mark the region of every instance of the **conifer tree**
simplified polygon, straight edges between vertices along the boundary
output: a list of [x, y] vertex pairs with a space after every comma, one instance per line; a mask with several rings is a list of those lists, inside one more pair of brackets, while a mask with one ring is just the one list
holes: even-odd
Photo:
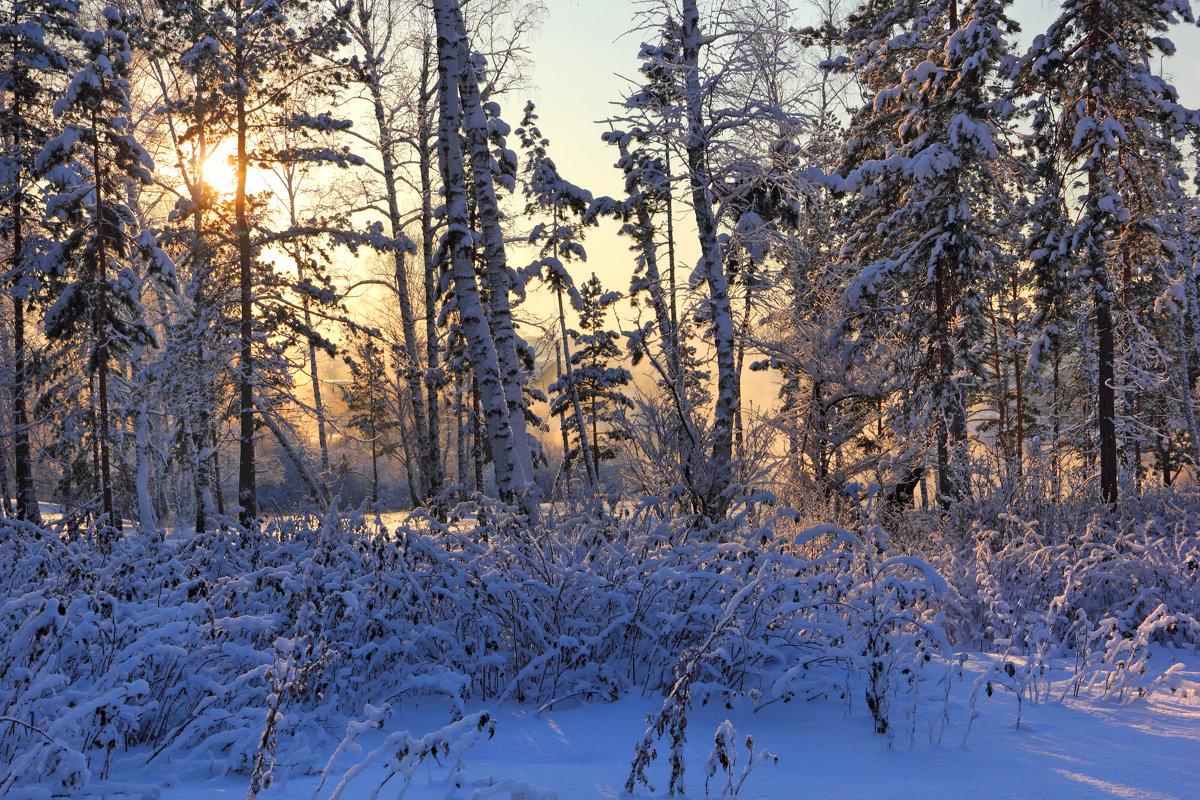
[[344, 154], [321, 147], [304, 152], [279, 152], [272, 149], [270, 139], [255, 132], [283, 126], [329, 131], [341, 124], [326, 113], [298, 111], [288, 102], [302, 88], [310, 90], [338, 77], [316, 59], [347, 42], [339, 16], [321, 17], [313, 13], [305, 0], [173, 0], [177, 12], [193, 19], [196, 41], [183, 57], [188, 63], [204, 63], [209, 74], [222, 76], [210, 106], [208, 120], [227, 131], [236, 143], [235, 180], [230, 237], [236, 245], [238, 272], [238, 366], [239, 470], [238, 491], [239, 517], [243, 525], [252, 526], [258, 514], [255, 447], [256, 385], [255, 331], [261, 317], [291, 325], [293, 320], [282, 320], [279, 307], [269, 314], [256, 314], [259, 265], [257, 254], [265, 242], [253, 235], [253, 203], [246, 186], [251, 167], [296, 158], [320, 158], [344, 165], [348, 163]]
[[997, 243], [996, 220], [1006, 214], [1010, 203], [997, 166], [1004, 149], [999, 125], [1008, 109], [994, 87], [1008, 50], [1006, 36], [1016, 28], [1005, 14], [1006, 0], [977, 0], [963, 4], [960, 17], [958, 1], [898, 5], [877, 17], [875, 7], [867, 6], [853, 19], [848, 38], [857, 48], [852, 58], [870, 91], [853, 122], [844, 152], [842, 189], [852, 195], [850, 231], [840, 256], [857, 267], [847, 290], [852, 351], [866, 358], [873, 350], [890, 360], [893, 374], [909, 376], [893, 415], [904, 432], [932, 425], [935, 433], [938, 499], [944, 506], [965, 494], [967, 413], [981, 369], [978, 346], [984, 335], [983, 291], [998, 265], [992, 255]]
[[1171, 247], [1171, 238], [1157, 220], [1163, 197], [1152, 198], [1149, 191], [1166, 184], [1164, 173], [1181, 158], [1176, 144], [1200, 130], [1200, 116], [1180, 104], [1174, 86], [1152, 71], [1160, 56], [1173, 55], [1175, 47], [1162, 33], [1178, 22], [1194, 22], [1190, 3], [1173, 0], [1066, 0], [1058, 18], [1033, 43], [1016, 72], [1019, 92], [1030, 98], [1035, 143], [1044, 174], [1034, 207], [1058, 209], [1034, 230], [1031, 253], [1038, 272], [1044, 335], [1035, 348], [1035, 355], [1054, 347], [1071, 307], [1087, 308], [1091, 340], [1084, 358], [1094, 364], [1095, 409], [1101, 496], [1109, 505], [1118, 501], [1119, 455], [1118, 391], [1128, 398], [1158, 379], [1144, 372], [1149, 366], [1137, 353], [1157, 346], [1145, 323], [1145, 313], [1163, 276], [1161, 269], [1145, 269], [1145, 255]]
[[629, 370], [615, 364], [622, 355], [617, 343], [618, 334], [609, 328], [607, 319], [612, 307], [620, 297], [619, 293], [606, 291], [594, 272], [579, 290], [579, 331], [572, 336], [578, 348], [573, 355], [575, 362], [575, 386], [590, 432], [589, 438], [595, 471], [599, 477], [601, 462], [612, 460], [617, 456], [616, 444], [624, 437], [622, 431], [615, 424], [623, 410], [632, 408], [632, 403], [623, 390], [633, 380]]
[[[526, 276], [540, 276], [555, 294], [564, 370], [550, 390], [559, 395], [551, 404], [551, 413], [563, 419], [564, 433], [570, 428], [575, 433], [579, 455], [584, 465], [590, 491], [595, 494], [599, 489], [597, 461], [592, 452], [575, 375], [575, 360], [571, 354], [564, 299], [567, 295], [576, 311], [582, 311], [583, 301], [566, 266], [572, 260], [586, 261], [586, 252], [581, 242], [584, 220], [592, 200], [591, 193], [563, 180], [548, 153], [549, 142], [536, 126], [537, 118], [533, 104], [528, 103], [521, 126], [516, 132], [528, 156], [523, 172], [527, 202], [525, 212], [528, 216], [548, 215], [550, 219], [537, 222], [528, 237], [529, 243], [539, 248], [538, 257], [526, 270]], [[567, 410], [573, 411], [573, 425], [567, 426], [566, 417]], [[564, 453], [564, 458], [570, 459], [569, 453]]]
[[47, 141], [48, 115], [44, 112], [56, 76], [65, 76], [70, 64], [61, 50], [74, 28], [79, 6], [71, 0], [14, 0], [5, 12], [0, 12], [0, 171], [0, 197], [4, 202], [0, 214], [0, 227], [8, 241], [9, 260], [4, 283], [11, 299], [13, 335], [11, 403], [16, 517], [37, 523], [41, 521], [30, 446], [29, 389], [29, 352], [25, 315], [38, 281], [33, 263], [38, 249], [37, 222], [42, 215], [40, 196], [35, 190], [34, 160]]
[[[86, 333], [88, 372], [94, 375], [98, 401], [93, 438], [99, 454], [99, 486], [104, 524], [119, 529], [122, 525], [113, 503], [110, 445], [110, 359], [135, 347], [155, 344], [154, 336], [142, 318], [137, 277], [131, 264], [136, 248], [150, 268], [169, 281], [173, 281], [173, 268], [150, 231], [137, 231], [137, 218], [125, 201], [127, 180], [150, 184], [154, 163], [129, 131], [130, 30], [135, 21], [109, 6], [102, 12], [103, 29], [81, 31], [82, 63], [54, 108], [55, 116], [65, 124], [60, 135], [48, 142], [36, 160], [36, 168], [45, 174], [59, 192], [46, 211], [65, 236], [62, 246], [64, 258], [50, 276], [55, 298], [44, 319], [48, 338], [65, 341]], [[79, 264], [79, 271], [69, 270], [71, 263]]]
[[352, 376], [350, 384], [341, 387], [350, 415], [347, 424], [361, 434], [369, 444], [371, 463], [371, 503], [379, 503], [379, 459], [393, 454], [400, 448], [397, 443], [390, 440], [389, 433], [397, 427], [399, 423], [386, 395], [387, 375], [382, 351], [369, 339], [364, 339], [354, 349], [354, 358], [349, 362]]

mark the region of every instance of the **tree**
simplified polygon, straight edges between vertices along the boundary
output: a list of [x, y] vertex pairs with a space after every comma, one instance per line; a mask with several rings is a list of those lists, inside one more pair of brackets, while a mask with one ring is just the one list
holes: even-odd
[[895, 375], [909, 376], [892, 416], [904, 431], [916, 431], [931, 423], [935, 431], [938, 500], [944, 507], [965, 494], [967, 414], [981, 371], [978, 346], [985, 334], [984, 292], [999, 266], [993, 254], [999, 247], [997, 222], [1006, 216], [1011, 205], [998, 163], [1004, 156], [1001, 123], [1006, 113], [1005, 101], [993, 88], [1009, 47], [1005, 37], [1016, 28], [1006, 16], [1004, 0], [980, 0], [963, 4], [961, 22], [957, 0], [942, 3], [910, 4], [875, 17], [872, 5], [864, 6], [847, 35], [858, 49], [852, 59], [871, 91], [853, 120], [842, 164], [843, 190], [852, 195], [850, 231], [840, 257], [857, 268], [846, 292], [850, 351], [860, 358], [883, 357]]
[[[506, 304], [510, 285], [506, 270], [502, 275], [503, 241], [497, 239], [499, 220], [491, 178], [491, 156], [487, 149], [487, 124], [478, 97], [478, 83], [469, 63], [460, 7], [455, 0], [434, 0], [437, 35], [440, 116], [438, 142], [439, 159], [444, 187], [447, 223], [446, 246], [451, 258], [451, 281], [468, 359], [476, 381], [495, 466], [497, 486], [504, 500], [518, 503], [534, 524], [539, 518], [538, 499], [532, 481], [528, 442], [524, 436], [525, 423], [519, 395], [514, 409], [508, 386], [520, 378], [519, 366], [502, 374], [498, 351], [515, 349], [510, 316], [503, 345], [493, 337], [493, 321]], [[473, 247], [465, 181], [464, 143], [470, 138], [476, 202], [488, 206], [484, 226], [493, 233], [485, 239], [490, 261], [488, 266], [491, 314], [485, 313], [475, 272]]]
[[379, 481], [378, 460], [396, 452], [399, 448], [398, 444], [389, 440], [388, 433], [400, 425], [388, 400], [385, 388], [388, 384], [382, 351], [369, 339], [363, 339], [355, 348], [353, 360], [349, 362], [352, 376], [350, 384], [341, 387], [350, 415], [347, 424], [362, 434], [370, 446], [372, 477], [372, 503], [379, 503]]
[[[114, 513], [110, 459], [109, 369], [111, 357], [156, 341], [142, 318], [136, 289], [139, 282], [130, 262], [137, 247], [148, 266], [167, 281], [173, 281], [173, 268], [150, 231], [136, 232], [137, 218], [122, 198], [127, 180], [151, 183], [154, 165], [145, 150], [128, 132], [131, 19], [110, 7], [103, 10], [104, 29], [81, 32], [84, 61], [53, 110], [66, 123], [61, 134], [47, 143], [36, 161], [36, 168], [47, 176], [60, 192], [46, 211], [67, 236], [62, 246], [65, 257], [51, 277], [57, 298], [46, 314], [46, 336], [63, 341], [79, 335], [86, 320], [90, 329], [88, 367], [95, 378], [99, 406], [93, 435], [99, 451], [99, 481], [104, 525], [121, 529], [121, 518]], [[71, 261], [80, 264], [82, 271], [72, 274], [64, 269]]]
[[50, 82], [55, 74], [66, 74], [70, 64], [59, 48], [74, 26], [74, 17], [80, 12], [77, 4], [68, 0], [16, 0], [0, 23], [0, 52], [5, 53], [0, 72], [0, 195], [4, 201], [0, 227], [9, 240], [9, 268], [6, 277], [12, 308], [13, 342], [12, 383], [12, 426], [16, 511], [17, 518], [39, 523], [41, 519], [33, 476], [28, 408], [29, 362], [25, 316], [37, 280], [31, 266], [39, 242], [31, 234], [41, 213], [39, 198], [33, 187], [36, 176], [31, 168], [47, 139], [44, 108], [52, 89]]
[[[426, 288], [424, 306], [426, 321], [436, 320], [434, 276], [431, 167], [428, 143], [432, 129], [429, 105], [433, 92], [430, 86], [430, 45], [428, 36], [416, 35], [421, 51], [421, 67], [417, 81], [411, 87], [395, 85], [401, 73], [399, 59], [402, 47], [394, 43], [399, 16], [405, 12], [397, 2], [356, 0], [346, 28], [358, 51], [349, 60], [349, 72], [367, 95], [374, 124], [371, 134], [358, 135], [379, 158], [379, 167], [370, 167], [383, 181], [381, 204], [393, 240], [404, 239], [401, 211], [399, 147], [411, 143], [418, 154], [422, 201], [422, 254]], [[408, 279], [409, 269], [404, 248], [394, 248], [391, 253], [394, 264], [394, 288], [399, 307], [406, 356], [402, 368], [407, 381], [416, 437], [422, 500], [434, 501], [442, 490], [443, 473], [438, 427], [436, 377], [438, 358], [436, 328], [425, 327], [428, 346], [421, 352]], [[416, 107], [415, 131], [409, 133], [399, 113], [413, 100]]]
[[[599, 488], [597, 459], [592, 453], [575, 376], [575, 361], [571, 353], [564, 301], [564, 295], [569, 296], [573, 307], [581, 311], [584, 303], [565, 264], [575, 259], [586, 260], [586, 253], [581, 242], [584, 222], [592, 199], [592, 194], [564, 180], [548, 154], [549, 141], [543, 137], [536, 125], [537, 117], [532, 103], [527, 103], [521, 127], [517, 131], [527, 155], [524, 172], [527, 217], [548, 214], [550, 219], [536, 223], [528, 238], [529, 243], [539, 248], [538, 257], [526, 270], [526, 275], [542, 277], [555, 294], [558, 313], [558, 326], [565, 370], [550, 390], [559, 393], [559, 401], [551, 403], [551, 412], [564, 420], [564, 436], [567, 429], [565, 414], [569, 406], [573, 413], [578, 452], [584, 465], [590, 492], [595, 496]], [[564, 458], [570, 461], [570, 453], [564, 453]]]
[[[1107, 504], [1117, 503], [1119, 451], [1117, 393], [1130, 394], [1150, 386], [1137, 374], [1151, 367], [1135, 353], [1156, 346], [1143, 322], [1162, 271], [1142, 269], [1143, 255], [1173, 247], [1170, 231], [1158, 223], [1158, 206], [1165, 198], [1152, 196], [1153, 188], [1170, 185], [1164, 174], [1181, 159], [1176, 144], [1200, 131], [1200, 116], [1180, 105], [1175, 88], [1150, 68], [1160, 57], [1174, 54], [1174, 46], [1162, 35], [1173, 23], [1194, 21], [1189, 3], [1067, 0], [1058, 18], [1035, 40], [1015, 71], [1020, 93], [1032, 100], [1034, 141], [1043, 169], [1042, 192], [1033, 205], [1056, 210], [1035, 233], [1031, 255], [1038, 269], [1043, 336], [1035, 346], [1034, 356], [1054, 347], [1069, 307], [1089, 308], [1092, 341], [1088, 359], [1094, 358], [1095, 411], [1101, 495]], [[1126, 354], [1119, 364], [1118, 344]]]
[[762, 61], [765, 50], [751, 46], [770, 31], [786, 29], [786, 9], [778, 5], [734, 4], [721, 8], [711, 32], [701, 27], [701, 10], [696, 0], [683, 0], [646, 15], [659, 31], [659, 42], [640, 49], [649, 85], [629, 95], [624, 102], [627, 116], [613, 121], [637, 126], [627, 132], [644, 141], [665, 141], [682, 154], [682, 173], [696, 226], [700, 257], [689, 282], [695, 287], [705, 286], [708, 294], [696, 316], [704, 321], [716, 369], [716, 397], [706, 465], [694, 482], [705, 514], [715, 517], [723, 515], [732, 499], [737, 470], [734, 461], [735, 429], [741, 403], [737, 334], [730, 283], [731, 275], [725, 244], [744, 223], [734, 198], [755, 179], [746, 170], [747, 165], [761, 166], [748, 149], [763, 146], [762, 135], [777, 141], [779, 131], [797, 125], [798, 119], [786, 106], [762, 101], [751, 76], [781, 65]]
[[594, 272], [590, 278], [579, 290], [579, 331], [571, 334], [578, 348], [573, 355], [576, 367], [575, 378], [576, 393], [584, 410], [585, 417], [590, 427], [590, 441], [595, 473], [599, 476], [601, 462], [615, 459], [617, 455], [616, 443], [624, 437], [616, 423], [621, 409], [632, 409], [632, 402], [622, 390], [633, 380], [628, 369], [612, 364], [622, 357], [617, 342], [618, 334], [608, 328], [607, 318], [611, 308], [621, 296], [618, 292], [606, 292]]
[[[250, 167], [282, 160], [319, 157], [316, 152], [272, 152], [269, 140], [256, 132], [277, 126], [329, 130], [339, 124], [327, 114], [298, 112], [287, 103], [301, 85], [310, 89], [336, 77], [316, 61], [318, 57], [346, 43], [341, 18], [312, 16], [304, 0], [251, 0], [245, 3], [232, 0], [178, 0], [177, 6], [189, 6], [199, 37], [183, 58], [189, 63], [205, 63], [210, 73], [225, 76], [217, 87], [220, 95], [212, 98], [210, 121], [225, 127], [236, 141], [235, 180], [231, 237], [237, 250], [239, 307], [238, 353], [239, 480], [238, 485], [239, 520], [246, 526], [253, 526], [258, 513], [255, 449], [255, 400], [256, 254], [265, 242], [252, 236], [251, 201], [246, 187]], [[345, 165], [344, 155], [323, 150], [323, 156]]]

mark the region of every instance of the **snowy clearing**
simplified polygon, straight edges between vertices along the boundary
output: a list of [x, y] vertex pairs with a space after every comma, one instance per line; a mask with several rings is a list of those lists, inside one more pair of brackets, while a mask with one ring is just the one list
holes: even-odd
[[[1037, 705], [1025, 704], [1020, 729], [1015, 728], [1017, 705], [1012, 693], [998, 688], [990, 699], [981, 692], [974, 724], [964, 744], [972, 683], [1000, 661], [998, 656], [971, 654], [958, 684], [941, 744], [931, 742], [928, 718], [920, 721], [913, 742], [902, 732], [889, 750], [887, 737], [873, 734], [870, 717], [859, 700], [853, 710], [838, 702], [774, 703], [755, 711], [747, 700], [729, 710], [716, 703], [693, 710], [689, 720], [685, 785], [688, 797], [721, 797], [719, 775], [705, 788], [706, 767], [716, 729], [728, 718], [739, 734], [738, 777], [745, 762], [744, 736], [753, 735], [756, 749], [778, 755], [778, 764], [763, 764], [746, 777], [739, 798], [860, 798], [874, 800], [941, 797], [1179, 799], [1200, 797], [1200, 659], [1190, 658], [1176, 693], [1161, 689], [1144, 701], [1123, 705], [1102, 699], [1060, 697], [1070, 680], [1055, 682], [1056, 696]], [[496, 736], [480, 740], [466, 755], [461, 790], [449, 791], [450, 765], [427, 763], [418, 768], [405, 800], [499, 796], [521, 798], [520, 790], [489, 793], [487, 788], [509, 781], [525, 782], [561, 800], [628, 797], [624, 790], [634, 746], [646, 729], [645, 717], [660, 708], [660, 699], [631, 696], [609, 704], [565, 704], [539, 714], [536, 707], [510, 703], [495, 708]], [[247, 782], [244, 777], [174, 780], [169, 769], [149, 770], [137, 781], [162, 787], [164, 800], [244, 796]], [[380, 746], [387, 732], [405, 729], [417, 734], [444, 726], [449, 720], [447, 705], [428, 702], [400, 710], [384, 727], [360, 738], [364, 754]], [[259, 795], [263, 798], [308, 798], [317, 790], [319, 775], [286, 779]], [[666, 796], [666, 743], [658, 744], [661, 756], [646, 773], [659, 792], [639, 787], [632, 797]], [[344, 798], [367, 798], [385, 774], [377, 764], [347, 786]], [[341, 775], [364, 757], [359, 755], [344, 755], [317, 796], [327, 798]], [[380, 797], [396, 797], [399, 778], [385, 785]], [[328, 754], [313, 759], [318, 771]]]

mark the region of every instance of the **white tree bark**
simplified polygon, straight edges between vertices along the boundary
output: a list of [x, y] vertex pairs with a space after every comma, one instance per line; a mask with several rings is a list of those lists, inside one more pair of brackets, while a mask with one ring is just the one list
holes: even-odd
[[710, 511], [720, 515], [728, 504], [727, 490], [732, 480], [732, 457], [734, 420], [740, 404], [740, 382], [735, 360], [735, 331], [728, 283], [721, 250], [717, 237], [707, 166], [708, 142], [704, 122], [704, 105], [706, 97], [700, 85], [699, 66], [699, 50], [706, 41], [699, 29], [699, 14], [696, 0], [683, 0], [682, 67], [684, 71], [687, 130], [686, 150], [693, 206], [701, 249], [701, 258], [698, 272], [709, 287], [711, 326], [717, 365], [717, 397], [713, 421], [712, 482], [705, 499]]
[[474, 270], [473, 237], [469, 228], [463, 157], [459, 128], [463, 113], [459, 92], [465, 68], [461, 55], [466, 46], [460, 41], [461, 13], [456, 0], [434, 0], [438, 59], [440, 109], [439, 150], [447, 215], [447, 245], [451, 255], [451, 278], [462, 330], [467, 342], [467, 354], [479, 386], [480, 401], [492, 450], [497, 486], [503, 498], [509, 501], [518, 501], [535, 525], [540, 515], [535, 497], [525, 488], [522, 461], [517, 452], [497, 356], [497, 350], [482, 304]]
[[515, 459], [521, 471], [522, 492], [538, 495], [525, 416], [523, 391], [524, 379], [517, 347], [518, 338], [513, 323], [509, 294], [512, 289], [500, 221], [501, 217], [494, 184], [488, 136], [488, 123], [481, 101], [478, 78], [472, 65], [463, 17], [457, 3], [452, 3], [460, 72], [459, 81], [462, 115], [461, 126], [470, 151], [470, 161], [476, 207], [483, 243], [483, 251], [489, 290], [489, 314], [511, 429], [513, 433]]

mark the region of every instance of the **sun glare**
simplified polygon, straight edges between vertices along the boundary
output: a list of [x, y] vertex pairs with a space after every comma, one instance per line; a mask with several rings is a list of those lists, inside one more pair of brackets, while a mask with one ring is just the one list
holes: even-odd
[[227, 140], [217, 147], [204, 161], [203, 178], [205, 182], [220, 194], [232, 194], [236, 187], [236, 174], [233, 159], [235, 152], [232, 142]]
[[[233, 139], [225, 139], [208, 156], [204, 162], [203, 180], [220, 195], [232, 195], [236, 189], [236, 145]], [[261, 170], [250, 167], [247, 176], [247, 191], [252, 194], [264, 191], [269, 189], [267, 174]]]

